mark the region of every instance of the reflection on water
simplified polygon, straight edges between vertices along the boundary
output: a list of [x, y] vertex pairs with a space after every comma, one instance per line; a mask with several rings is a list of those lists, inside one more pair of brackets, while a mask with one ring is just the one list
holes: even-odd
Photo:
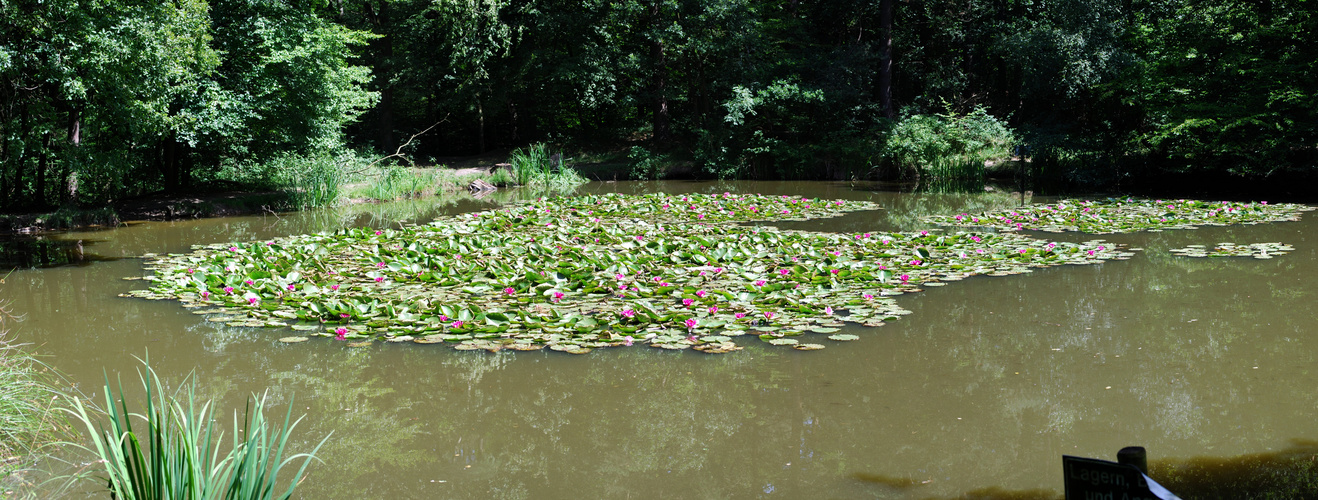
[[91, 252], [86, 248], [92, 241], [58, 239], [18, 237], [0, 237], [0, 269], [31, 268], [42, 268], [69, 265], [89, 265], [93, 262], [111, 260]]
[[[578, 357], [551, 352], [457, 352], [442, 346], [378, 344], [359, 349], [320, 339], [290, 346], [277, 343], [282, 331], [235, 328], [206, 322], [172, 302], [117, 298], [118, 294], [142, 284], [119, 279], [143, 274], [139, 259], [14, 272], [0, 290], [27, 319], [14, 331], [89, 393], [100, 389], [103, 369], [133, 377], [137, 356], [149, 351], [158, 373], [176, 383], [192, 369], [223, 408], [240, 408], [249, 394], [270, 388], [274, 405], [294, 404], [309, 416], [298, 429], [295, 446], [305, 450], [333, 431], [300, 494], [307, 498], [1055, 498], [1061, 490], [1061, 454], [1109, 458], [1124, 445], [1145, 445], [1155, 465], [1161, 457], [1230, 456], [1283, 448], [1292, 437], [1313, 438], [1318, 395], [1309, 381], [1315, 360], [1315, 299], [1318, 252], [1305, 236], [1318, 230], [1318, 218], [1299, 222], [1105, 237], [1143, 249], [1133, 260], [1043, 269], [1009, 278], [978, 277], [900, 298], [912, 314], [878, 329], [847, 327], [863, 339], [812, 353], [761, 348], [753, 339], [737, 354], [716, 356], [638, 348], [605, 350]], [[151, 223], [96, 233], [96, 252], [109, 257], [183, 251], [193, 244], [256, 239], [354, 225], [380, 226], [495, 206], [486, 201], [433, 202], [297, 214]], [[889, 209], [792, 224], [799, 229], [857, 231], [915, 227], [914, 211], [964, 211], [1018, 201], [965, 195], [932, 196], [856, 191], [842, 183], [617, 183], [588, 184], [586, 191], [748, 191], [871, 200]], [[1297, 251], [1271, 260], [1174, 258], [1167, 248], [1222, 242], [1289, 242]]]

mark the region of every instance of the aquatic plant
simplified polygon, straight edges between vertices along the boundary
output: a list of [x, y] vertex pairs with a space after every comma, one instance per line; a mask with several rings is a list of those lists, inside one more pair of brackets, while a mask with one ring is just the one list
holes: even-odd
[[558, 189], [575, 187], [588, 181], [573, 168], [566, 166], [561, 154], [556, 157], [550, 153], [549, 149], [544, 143], [536, 143], [523, 148], [518, 148], [510, 153], [509, 162], [513, 180], [520, 185], [529, 185]]
[[1296, 204], [1282, 204], [1227, 202], [1211, 202], [1195, 200], [1156, 200], [1125, 198], [1100, 200], [1080, 200], [1070, 199], [1048, 204], [1034, 204], [1016, 208], [972, 214], [934, 215], [923, 218], [926, 222], [955, 227], [983, 229], [991, 228], [1004, 231], [1035, 230], [1049, 232], [1077, 231], [1093, 234], [1103, 234], [1172, 229], [1192, 229], [1198, 226], [1214, 226], [1299, 220], [1300, 212], [1314, 210], [1311, 206]]
[[[197, 405], [195, 377], [189, 376], [178, 390], [171, 394], [166, 392], [148, 362], [144, 361], [145, 372], [138, 372], [146, 398], [146, 413], [131, 412], [121, 383], [116, 391], [107, 379], [104, 388], [105, 418], [109, 420], [104, 425], [77, 398], [68, 412], [92, 435], [93, 447], [69, 443], [90, 452], [98, 458], [105, 475], [98, 480], [108, 485], [113, 498], [128, 500], [145, 499], [288, 499], [327, 436], [310, 452], [285, 456], [288, 439], [301, 418], [290, 423], [292, 407], [291, 401], [282, 426], [271, 426], [262, 411], [268, 399], [263, 395], [247, 408], [241, 421], [235, 413], [231, 441], [227, 447], [222, 443], [223, 433], [215, 429], [210, 400]], [[303, 462], [282, 491], [278, 489], [283, 468], [299, 459]], [[141, 425], [134, 427], [134, 420], [139, 420]]]
[[1276, 242], [1239, 245], [1233, 243], [1226, 242], [1217, 244], [1214, 248], [1209, 249], [1204, 245], [1189, 245], [1183, 248], [1177, 248], [1168, 250], [1173, 254], [1186, 257], [1252, 257], [1258, 259], [1270, 259], [1274, 256], [1288, 253], [1294, 250], [1292, 246]]
[[5, 301], [0, 300], [0, 495], [7, 497], [31, 485], [25, 476], [41, 455], [41, 448], [55, 439], [55, 433], [66, 425], [66, 420], [54, 406], [63, 394], [54, 385], [55, 380], [47, 366], [12, 342], [7, 331], [7, 323], [16, 320]]
[[721, 195], [614, 195], [549, 198], [508, 208], [444, 218], [426, 225], [383, 230], [352, 229], [259, 242], [203, 246], [186, 255], [150, 256], [154, 287], [125, 295], [156, 299], [175, 299], [212, 321], [252, 327], [286, 327], [344, 339], [453, 344], [456, 349], [551, 349], [579, 353], [595, 348], [626, 345], [625, 338], [655, 347], [723, 352], [738, 349], [731, 337], [754, 334], [770, 340], [810, 333], [835, 333], [845, 320], [875, 327], [907, 313], [892, 297], [976, 275], [1002, 276], [1060, 264], [1083, 264], [1130, 256], [1114, 244], [1048, 242], [1013, 234], [920, 232], [840, 234], [787, 231], [728, 223], [825, 217], [878, 206], [863, 202], [725, 193]]

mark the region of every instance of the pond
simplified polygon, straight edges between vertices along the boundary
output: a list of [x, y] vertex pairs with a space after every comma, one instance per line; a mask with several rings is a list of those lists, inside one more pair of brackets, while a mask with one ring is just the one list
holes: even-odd
[[[1144, 445], [1152, 458], [1228, 457], [1283, 449], [1317, 437], [1318, 392], [1314, 388], [1318, 248], [1306, 238], [1318, 232], [1318, 218], [1308, 213], [1302, 221], [1100, 236], [1139, 250], [1132, 259], [1046, 268], [1014, 276], [980, 276], [896, 298], [911, 313], [881, 327], [844, 326], [861, 339], [817, 352], [787, 351], [754, 340], [741, 351], [720, 355], [653, 349], [602, 349], [580, 356], [548, 351], [459, 352], [442, 346], [378, 343], [362, 349], [323, 339], [296, 344], [279, 343], [288, 330], [232, 327], [206, 320], [173, 302], [118, 297], [144, 285], [121, 278], [145, 275], [141, 254], [187, 252], [191, 245], [260, 240], [352, 226], [382, 227], [497, 207], [495, 201], [429, 201], [289, 214], [141, 223], [112, 230], [61, 235], [58, 239], [80, 243], [76, 265], [14, 271], [0, 287], [0, 292], [25, 319], [13, 333], [89, 395], [99, 391], [106, 373], [133, 386], [142, 355], [172, 384], [195, 370], [204, 394], [218, 398], [222, 408], [241, 408], [245, 397], [268, 390], [273, 401], [307, 415], [294, 437], [303, 450], [333, 431], [298, 495], [307, 498], [953, 498], [977, 491], [1061, 495], [1061, 454], [1112, 459], [1122, 446]], [[778, 224], [781, 228], [841, 232], [929, 229], [918, 216], [1011, 207], [1019, 201], [1008, 194], [922, 195], [872, 191], [842, 183], [619, 182], [589, 184], [582, 192], [747, 192], [875, 202], [887, 210], [849, 213], [837, 218]], [[1169, 250], [1221, 242], [1290, 244], [1296, 250], [1271, 259], [1186, 257]], [[1046, 234], [1049, 239], [1085, 242], [1092, 235]]]

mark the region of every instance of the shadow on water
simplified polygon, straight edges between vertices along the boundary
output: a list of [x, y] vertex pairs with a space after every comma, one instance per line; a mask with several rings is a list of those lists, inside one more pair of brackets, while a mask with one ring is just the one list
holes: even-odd
[[118, 260], [116, 258], [106, 257], [89, 252], [84, 248], [95, 242], [91, 240], [61, 240], [57, 239], [17, 237], [15, 238], [0, 238], [0, 269], [27, 268], [49, 268], [65, 266], [85, 266], [94, 262]]
[[1293, 439], [1290, 446], [1279, 451], [1239, 455], [1232, 457], [1197, 457], [1186, 459], [1150, 460], [1150, 475], [1165, 487], [1185, 499], [1318, 499], [1318, 441]]
[[[1290, 447], [1274, 452], [1245, 454], [1231, 457], [1196, 457], [1185, 459], [1163, 459], [1150, 461], [1150, 476], [1183, 499], [1318, 499], [1318, 441], [1298, 439], [1292, 439]], [[1010, 490], [995, 486], [972, 490], [952, 497], [930, 496], [926, 500], [1059, 500], [1065, 497], [1055, 490], [1045, 489]], [[851, 475], [853, 479], [880, 486], [893, 491], [916, 491], [927, 482], [908, 478], [858, 472]]]

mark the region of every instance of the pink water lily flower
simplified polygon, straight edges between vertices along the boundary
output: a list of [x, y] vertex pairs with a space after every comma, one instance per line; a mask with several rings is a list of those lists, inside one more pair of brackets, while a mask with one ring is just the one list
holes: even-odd
[[624, 338], [623, 336], [623, 343], [625, 346], [629, 346], [633, 345], [634, 340], [633, 337], [629, 336], [625, 336]]
[[745, 313], [737, 312], [739, 313], [735, 313], [734, 315], [736, 319], [742, 319], [746, 317], [746, 315]]
[[377, 277], [373, 280], [378, 283], [383, 281], [385, 279], [382, 277]]
[[340, 317], [343, 319], [347, 319], [351, 317], [351, 315], [347, 313], [340, 313]]
[[258, 301], [258, 299], [254, 297], [248, 297], [249, 305], [255, 305]]
[[250, 286], [255, 284], [254, 283], [252, 280], [251, 280], [245, 280], [244, 283]]
[[621, 314], [626, 318], [634, 318], [636, 314], [634, 310], [628, 309], [621, 311]]
[[707, 292], [703, 290], [700, 290], [696, 292], [697, 297], [703, 298], [707, 296]]
[[232, 294], [234, 290], [234, 288], [232, 287], [224, 287], [224, 289], [223, 289], [226, 294]]
[[830, 273], [831, 272], [833, 275], [837, 275], [841, 272], [840, 271], [839, 269], [831, 269]]
[[504, 293], [508, 295], [513, 295], [517, 292], [511, 287], [508, 287], [504, 289]]
[[559, 302], [564, 296], [565, 295], [561, 292], [554, 292], [553, 295], [553, 301], [555, 302]]
[[386, 264], [383, 262], [378, 262], [376, 265], [377, 268], [382, 268], [386, 267]]
[[765, 311], [763, 314], [764, 316], [767, 320], [771, 320], [775, 314], [771, 311]]
[[824, 311], [825, 315], [829, 315], [829, 316], [833, 315], [834, 311], [832, 307], [827, 305], [824, 309]]
[[909, 275], [904, 274], [899, 276], [899, 279], [904, 283], [908, 281], [909, 281], [910, 277]]
[[286, 288], [290, 291], [295, 291], [295, 285], [293, 284], [289, 284]]
[[456, 320], [458, 321], [454, 321], [449, 325], [453, 328], [461, 328], [464, 324], [464, 322], [460, 320]]
[[689, 329], [694, 329], [697, 325], [697, 321], [693, 318], [691, 318], [684, 321], [684, 325]]
[[202, 291], [201, 294], [201, 298], [202, 296], [203, 300], [208, 300], [210, 293], [209, 291]]
[[764, 286], [766, 282], [763, 280], [757, 280], [753, 283], [755, 287], [760, 287]]
[[346, 328], [337, 328], [335, 331], [336, 335], [335, 338], [340, 341], [345, 340], [346, 335], [348, 331]]
[[791, 273], [791, 271], [787, 269], [780, 269], [779, 271], [780, 275], [786, 276], [787, 275]]
[[335, 285], [331, 285], [330, 289], [333, 291], [337, 291], [338, 290], [340, 286], [336, 284]]
[[719, 308], [716, 306], [712, 306], [708, 308], [708, 310], [710, 314], [714, 314], [718, 312]]
[[862, 297], [866, 300], [872, 300], [874, 296], [871, 294], [863, 294]]
[[717, 274], [721, 273], [725, 270], [724, 269], [720, 267], [716, 267], [713, 271]]
[[694, 300], [689, 298], [687, 298], [682, 300], [683, 305], [686, 307], [690, 307], [694, 302]]

